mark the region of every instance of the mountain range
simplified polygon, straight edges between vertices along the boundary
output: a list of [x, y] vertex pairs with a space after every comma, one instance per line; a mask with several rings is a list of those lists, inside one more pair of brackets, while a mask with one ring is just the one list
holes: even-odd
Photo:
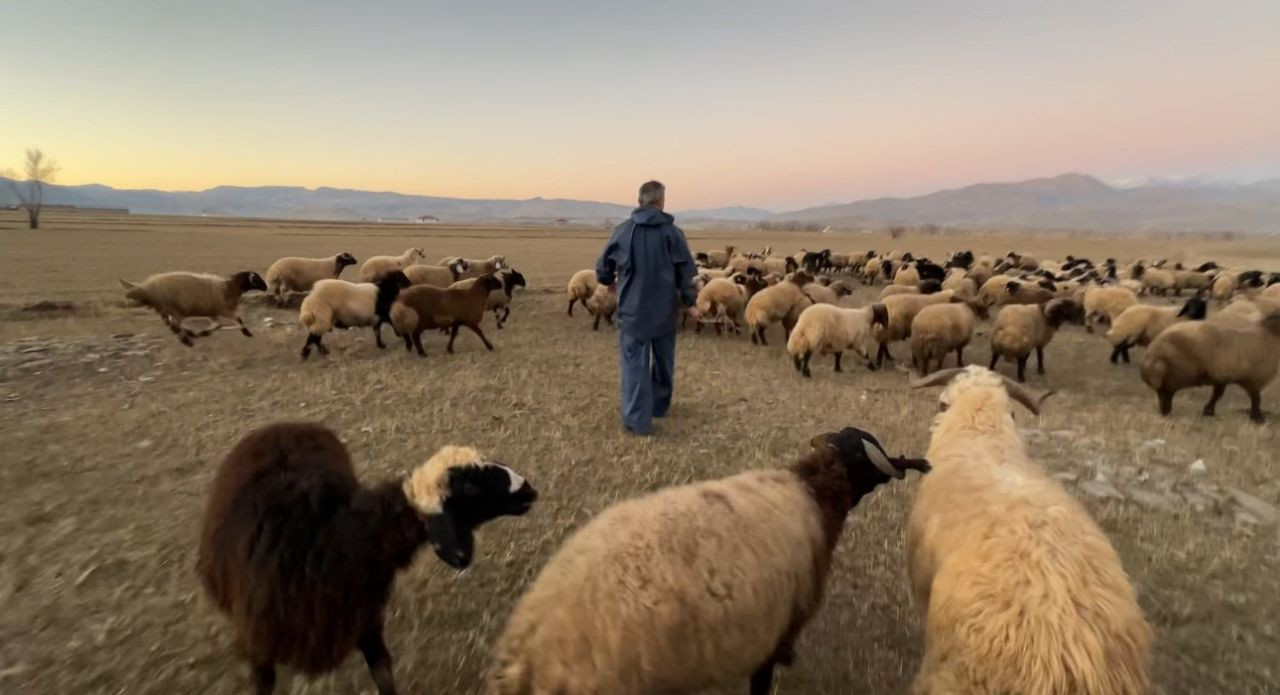
[[[1101, 231], [1229, 231], [1249, 233], [1280, 233], [1280, 178], [1244, 184], [1205, 179], [1155, 179], [1112, 186], [1088, 175], [1075, 173], [1011, 183], [983, 183], [914, 197], [873, 199], [781, 212], [738, 206], [675, 212], [682, 222], [786, 222], [861, 227], [932, 224], [974, 227], [1096, 230]], [[305, 219], [409, 221], [427, 215], [446, 223], [550, 223], [558, 220], [594, 224], [619, 221], [629, 215], [631, 205], [564, 199], [467, 199], [331, 188], [221, 186], [194, 192], [117, 189], [97, 184], [68, 186], [54, 184], [47, 187], [45, 199], [48, 204], [128, 208], [132, 213]], [[0, 185], [0, 202], [14, 203], [8, 197], [7, 185]]]

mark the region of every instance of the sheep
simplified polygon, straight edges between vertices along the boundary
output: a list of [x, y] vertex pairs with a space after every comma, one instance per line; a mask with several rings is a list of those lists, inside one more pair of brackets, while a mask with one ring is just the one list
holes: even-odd
[[1112, 324], [1124, 310], [1138, 303], [1136, 293], [1132, 290], [1124, 287], [1102, 286], [1086, 288], [1083, 297], [1083, 306], [1086, 331], [1092, 334], [1094, 322], [1100, 317], [1105, 318], [1108, 324]]
[[322, 335], [335, 328], [347, 328], [361, 326], [372, 326], [378, 348], [385, 349], [381, 334], [381, 324], [391, 322], [390, 313], [392, 305], [403, 289], [411, 286], [403, 271], [390, 271], [377, 283], [352, 283], [338, 279], [329, 279], [318, 281], [302, 303], [299, 313], [299, 323], [308, 330], [308, 338], [301, 351], [301, 359], [307, 360], [313, 344], [322, 356], [328, 355], [328, 349], [322, 342]]
[[1113, 347], [1110, 359], [1112, 364], [1117, 364], [1122, 357], [1126, 364], [1130, 362], [1129, 348], [1135, 345], [1146, 346], [1161, 332], [1180, 320], [1203, 320], [1207, 312], [1206, 302], [1194, 296], [1181, 307], [1159, 307], [1139, 304], [1130, 307], [1119, 315], [1105, 336]]
[[297, 292], [308, 292], [317, 280], [339, 278], [345, 267], [357, 264], [357, 259], [349, 253], [344, 252], [324, 258], [283, 257], [269, 265], [265, 278], [268, 293], [279, 303], [283, 303], [285, 293], [290, 291]]
[[1006, 284], [1006, 297], [1003, 304], [1037, 304], [1042, 305], [1055, 297], [1055, 292], [1042, 286], [1015, 281], [1011, 281]]
[[421, 545], [430, 544], [441, 561], [459, 570], [470, 566], [474, 551], [474, 531], [497, 517], [525, 515], [538, 496], [533, 487], [510, 468], [488, 460], [470, 447], [445, 446], [404, 479], [366, 488], [357, 479], [348, 451], [333, 432], [317, 423], [276, 423], [248, 433], [231, 451], [216, 472], [204, 514], [196, 570], [209, 599], [232, 621], [236, 649], [249, 663], [258, 693], [273, 692], [278, 662], [314, 676], [335, 669], [353, 649], [361, 650], [380, 694], [395, 693], [392, 662], [383, 637], [383, 610], [397, 572], [409, 566]]
[[593, 331], [598, 331], [602, 317], [610, 326], [614, 325], [613, 317], [617, 309], [617, 295], [611, 286], [597, 285], [592, 294], [584, 304], [589, 312], [594, 317], [593, 324]]
[[886, 285], [879, 294], [878, 298], [882, 300], [888, 297], [899, 295], [916, 295], [921, 294], [918, 286], [896, 285]]
[[552, 557], [517, 604], [497, 644], [487, 690], [494, 695], [593, 693], [619, 695], [701, 691], [710, 687], [749, 679], [751, 695], [768, 694], [776, 665], [790, 665], [799, 633], [818, 609], [845, 518], [863, 497], [909, 470], [928, 472], [926, 460], [889, 457], [873, 435], [851, 427], [812, 439], [813, 450], [787, 469], [756, 470], [725, 478], [669, 488], [611, 506], [574, 533]]
[[567, 292], [569, 301], [567, 315], [572, 316], [574, 304], [580, 302], [586, 307], [586, 301], [595, 290], [598, 284], [596, 273], [594, 269], [586, 269], [575, 272], [568, 283]]
[[[511, 267], [494, 275], [502, 283], [500, 288], [490, 292], [485, 304], [485, 310], [494, 312], [496, 327], [501, 330], [510, 314], [510, 303], [513, 297], [513, 291], [515, 287], [526, 287], [526, 281], [523, 275]], [[479, 278], [469, 278], [452, 283], [449, 287], [459, 289], [466, 289], [477, 282]]]
[[360, 270], [360, 280], [364, 283], [376, 283], [392, 271], [402, 271], [407, 267], [424, 258], [424, 252], [422, 248], [409, 248], [399, 256], [374, 256], [365, 261]]
[[[1049, 393], [1039, 395], [974, 364], [964, 369], [946, 369], [912, 382], [914, 388], [945, 385], [926, 457], [934, 469], [916, 485], [907, 523], [906, 551], [911, 591], [925, 630], [925, 653], [911, 690], [918, 695], [943, 693], [1069, 695], [1073, 694], [1144, 695], [1150, 692], [1150, 647], [1153, 635], [1114, 547], [1084, 507], [1040, 466], [1030, 461], [1009, 408], [1014, 399], [1036, 414]], [[1036, 306], [1013, 306], [1004, 310], [1037, 311]]]
[[794, 271], [798, 267], [792, 259], [788, 258], [770, 256], [763, 259], [763, 268], [766, 275], [772, 273], [786, 274]]
[[406, 350], [415, 349], [420, 357], [427, 357], [421, 341], [421, 334], [428, 329], [449, 328], [451, 333], [445, 352], [453, 354], [453, 346], [460, 327], [465, 326], [478, 336], [488, 351], [495, 350], [480, 328], [490, 293], [503, 288], [503, 283], [490, 273], [475, 279], [469, 286], [442, 288], [424, 285], [415, 286], [403, 291], [390, 308], [390, 321], [396, 334], [404, 340]]
[[484, 275], [495, 274], [499, 271], [509, 267], [504, 255], [493, 255], [486, 259], [461, 259], [454, 257], [443, 259], [440, 265], [449, 265], [456, 260], [463, 260], [466, 265], [458, 279], [470, 279], [480, 277]]
[[878, 347], [876, 359], [877, 366], [882, 366], [885, 358], [893, 359], [888, 347], [889, 343], [910, 338], [912, 322], [918, 312], [927, 306], [955, 301], [964, 301], [949, 291], [942, 291], [930, 295], [908, 294], [886, 297], [882, 300], [888, 311], [889, 320], [887, 324], [877, 330]]
[[[244, 336], [253, 337], [237, 312], [242, 295], [248, 291], [268, 289], [266, 283], [255, 271], [241, 271], [227, 277], [210, 274], [175, 271], [151, 275], [141, 283], [133, 283], [119, 278], [119, 282], [126, 291], [125, 298], [154, 310], [185, 346], [192, 347], [194, 338], [208, 336], [225, 322], [234, 321]], [[215, 321], [215, 327], [198, 332], [192, 331], [181, 324], [190, 317], [204, 317]]]
[[1164, 296], [1174, 289], [1175, 281], [1174, 271], [1154, 267], [1146, 268], [1140, 264], [1134, 267], [1135, 279], [1141, 282], [1144, 294]]
[[973, 278], [969, 277], [966, 271], [962, 269], [957, 268], [950, 271], [942, 283], [941, 289], [947, 290], [951, 290], [960, 296], [969, 297], [973, 297], [977, 296], [978, 290], [978, 286]]
[[784, 281], [761, 290], [748, 300], [744, 313], [753, 344], [767, 346], [766, 331], [771, 324], [779, 321], [783, 323], [785, 337], [789, 338], [791, 330], [803, 310], [813, 302], [804, 291], [806, 285], [812, 282], [813, 277], [805, 271], [798, 271]]
[[804, 285], [802, 292], [815, 304], [824, 304], [835, 305], [841, 297], [852, 293], [846, 286], [839, 290], [832, 286], [825, 286], [815, 282]]
[[[737, 335], [741, 333], [740, 323], [746, 303], [754, 294], [767, 286], [763, 279], [751, 276], [738, 275], [731, 279], [713, 279], [699, 291], [695, 305], [706, 318], [714, 321], [717, 335], [721, 333], [723, 324], [728, 323]], [[702, 323], [698, 323], [695, 332], [700, 332]]]
[[1182, 290], [1187, 289], [1195, 290], [1197, 296], [1201, 296], [1212, 288], [1214, 277], [1205, 272], [1194, 270], [1183, 270], [1174, 272], [1173, 288], [1175, 295], [1180, 295]]
[[710, 250], [706, 254], [707, 265], [711, 267], [720, 268], [726, 267], [735, 250], [734, 246], [729, 245], [720, 250]]
[[801, 312], [787, 342], [787, 350], [797, 371], [807, 378], [811, 376], [809, 364], [813, 353], [834, 355], [835, 364], [834, 372], [842, 372], [841, 363], [843, 351], [853, 349], [873, 370], [876, 366], [870, 362], [870, 346], [874, 344], [873, 325], [887, 326], [889, 318], [887, 308], [879, 303], [860, 308], [843, 308], [827, 304], [815, 303]]
[[1280, 299], [1280, 283], [1276, 283], [1268, 286], [1259, 296], [1270, 299]]
[[1261, 392], [1280, 372], [1280, 305], [1267, 304], [1255, 314], [1219, 315], [1215, 320], [1175, 323], [1156, 336], [1147, 349], [1140, 367], [1141, 378], [1157, 394], [1161, 416], [1171, 414], [1173, 396], [1178, 390], [1210, 384], [1214, 389], [1202, 412], [1206, 416], [1214, 416], [1216, 404], [1228, 384], [1238, 384], [1247, 392], [1251, 401], [1249, 419], [1262, 424]]
[[419, 264], [410, 265], [403, 271], [413, 285], [429, 285], [439, 287], [446, 287], [462, 279], [469, 267], [465, 259], [454, 259], [450, 264], [438, 266]]
[[914, 264], [908, 264], [900, 267], [896, 272], [893, 278], [893, 284], [907, 286], [917, 286], [921, 279], [918, 271]]
[[991, 336], [992, 355], [989, 369], [994, 371], [997, 363], [1002, 357], [1007, 361], [1016, 361], [1018, 382], [1025, 382], [1025, 367], [1032, 349], [1036, 352], [1038, 374], [1044, 375], [1043, 350], [1052, 339], [1057, 329], [1065, 322], [1072, 319], [1080, 313], [1079, 305], [1069, 299], [1055, 299], [1043, 305], [1027, 304], [1014, 304], [1005, 306], [997, 316]]
[[979, 285], [977, 296], [986, 306], [991, 306], [1005, 303], [1008, 299], [1008, 285], [1016, 279], [1012, 276], [1003, 274], [997, 274], [989, 277]]
[[964, 367], [963, 349], [971, 341], [976, 323], [979, 318], [986, 318], [986, 307], [977, 302], [974, 307], [963, 303], [949, 303], [926, 306], [912, 319], [910, 340], [913, 365], [921, 376], [929, 375], [932, 363], [935, 359], [940, 370], [945, 357], [954, 350], [957, 360], [957, 366]]

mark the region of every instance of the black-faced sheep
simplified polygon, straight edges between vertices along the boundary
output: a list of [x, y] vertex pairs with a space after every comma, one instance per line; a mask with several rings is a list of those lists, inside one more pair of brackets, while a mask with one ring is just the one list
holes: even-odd
[[1025, 367], [1030, 354], [1034, 349], [1037, 359], [1037, 374], [1044, 374], [1043, 351], [1063, 323], [1076, 319], [1080, 312], [1079, 305], [1068, 299], [1055, 299], [1043, 305], [1029, 304], [1025, 305], [1017, 304], [1005, 306], [997, 316], [991, 336], [992, 357], [989, 369], [994, 370], [998, 361], [1003, 358], [1007, 361], [1015, 361], [1017, 365], [1017, 377], [1019, 382], [1025, 381]]
[[409, 248], [399, 256], [372, 256], [361, 266], [360, 277], [362, 283], [377, 283], [388, 274], [394, 271], [401, 271], [425, 257], [423, 248]]
[[[708, 321], [714, 322], [717, 335], [721, 334], [724, 323], [728, 323], [737, 335], [741, 333], [740, 326], [746, 304], [754, 294], [767, 287], [767, 283], [761, 278], [753, 276], [737, 275], [730, 279], [712, 279], [699, 291], [695, 305]], [[702, 324], [700, 321], [695, 328], [695, 332], [700, 332]]]
[[249, 663], [259, 694], [273, 691], [278, 663], [312, 675], [334, 670], [353, 649], [361, 650], [380, 694], [395, 693], [392, 663], [383, 638], [383, 610], [397, 572], [410, 564], [420, 546], [430, 543], [441, 560], [460, 570], [470, 565], [474, 551], [474, 530], [491, 519], [526, 514], [538, 496], [534, 489], [510, 468], [487, 460], [470, 448], [445, 446], [406, 478], [366, 488], [358, 482], [348, 452], [332, 431], [314, 423], [279, 423], [252, 432], [236, 445], [219, 467], [205, 508], [196, 572], [213, 603], [232, 623], [236, 650]]
[[192, 347], [194, 338], [210, 335], [214, 328], [196, 332], [181, 325], [186, 318], [200, 317], [212, 319], [219, 326], [228, 321], [235, 321], [245, 337], [253, 337], [238, 313], [239, 302], [244, 292], [255, 290], [266, 291], [267, 285], [256, 272], [244, 271], [225, 277], [216, 275], [177, 271], [151, 275], [139, 285], [120, 279], [120, 283], [126, 290], [126, 298], [153, 309], [185, 346]]
[[429, 285], [439, 287], [447, 287], [462, 278], [469, 268], [465, 259], [455, 259], [449, 265], [437, 266], [418, 264], [411, 265], [404, 269], [405, 274], [413, 285]]
[[[495, 318], [496, 328], [502, 329], [511, 312], [510, 304], [513, 298], [514, 287], [527, 287], [525, 277], [512, 267], [495, 274], [501, 284], [501, 288], [490, 293], [485, 305], [486, 310], [493, 311]], [[464, 289], [477, 282], [479, 278], [471, 278], [458, 281], [448, 286], [456, 288]]]
[[483, 275], [469, 286], [444, 288], [422, 285], [411, 287], [401, 293], [389, 310], [390, 321], [397, 335], [403, 338], [406, 350], [416, 349], [418, 356], [427, 357], [421, 341], [421, 333], [431, 329], [449, 329], [451, 334], [445, 351], [453, 355], [453, 346], [460, 327], [466, 326], [479, 337], [487, 350], [491, 351], [495, 348], [487, 339], [480, 327], [490, 293], [502, 289], [502, 283], [493, 275]]
[[619, 695], [699, 691], [709, 687], [748, 680], [752, 695], [769, 693], [776, 664], [790, 665], [797, 636], [819, 607], [834, 549], [848, 513], [867, 493], [911, 470], [928, 471], [928, 461], [890, 457], [872, 435], [854, 428], [813, 438], [813, 451], [787, 469], [761, 470], [673, 488], [611, 506], [571, 536], [554, 555], [518, 603], [498, 643], [488, 691], [497, 695], [592, 693]]
[[964, 366], [963, 350], [971, 341], [978, 318], [987, 318], [986, 306], [978, 302], [968, 303], [950, 303], [927, 306], [920, 310], [912, 320], [910, 340], [913, 366], [921, 376], [931, 372], [931, 365], [935, 359], [940, 370], [946, 355], [955, 352], [958, 367]]
[[1157, 393], [1160, 413], [1167, 416], [1171, 413], [1174, 394], [1181, 389], [1209, 385], [1214, 389], [1203, 410], [1204, 416], [1211, 416], [1227, 385], [1238, 384], [1249, 394], [1251, 404], [1249, 417], [1256, 422], [1263, 422], [1264, 418], [1261, 408], [1261, 392], [1280, 372], [1280, 307], [1269, 306], [1254, 315], [1224, 316], [1225, 310], [1212, 320], [1177, 323], [1167, 328], [1152, 341], [1143, 358], [1140, 371], [1143, 381]]
[[805, 271], [797, 271], [784, 281], [761, 290], [751, 297], [746, 306], [744, 313], [753, 344], [767, 345], [766, 331], [771, 324], [782, 321], [785, 337], [789, 338], [791, 331], [801, 312], [813, 302], [804, 292], [805, 286], [813, 281], [813, 277]]
[[268, 293], [279, 303], [283, 303], [286, 292], [308, 292], [318, 280], [338, 278], [345, 267], [357, 264], [357, 259], [349, 253], [344, 252], [330, 257], [320, 258], [286, 257], [278, 259], [268, 269], [265, 277]]
[[1039, 466], [1029, 460], [1011, 413], [1010, 397], [1037, 413], [1043, 398], [981, 367], [971, 366], [965, 369], [947, 369], [913, 382], [916, 388], [950, 383], [940, 398], [943, 410], [935, 417], [927, 457], [934, 470], [917, 483], [908, 521], [907, 554], [910, 586], [925, 630], [925, 654], [912, 691], [917, 694], [966, 693], [976, 695], [1032, 694], [1041, 695], [1145, 695], [1150, 692], [1150, 646], [1153, 633], [1143, 616], [1133, 588], [1111, 543], [1081, 504]]
[[870, 350], [876, 345], [873, 326], [885, 327], [890, 317], [886, 308], [882, 303], [859, 308], [843, 308], [828, 304], [813, 304], [802, 311], [787, 341], [787, 350], [796, 369], [806, 377], [811, 377], [809, 362], [814, 353], [834, 355], [834, 372], [841, 372], [843, 351], [852, 350], [867, 363], [870, 370], [876, 367], [871, 361]]
[[352, 283], [337, 279], [319, 280], [301, 304], [298, 321], [308, 332], [308, 338], [301, 351], [301, 359], [306, 360], [313, 344], [322, 356], [329, 354], [321, 336], [335, 328], [372, 327], [377, 348], [386, 348], [381, 336], [382, 323], [390, 323], [390, 307], [403, 289], [411, 285], [402, 271], [393, 270], [384, 275], [378, 283]]
[[1161, 307], [1138, 304], [1125, 309], [1116, 319], [1105, 336], [1114, 347], [1110, 357], [1111, 364], [1117, 364], [1122, 358], [1125, 363], [1130, 363], [1129, 348], [1136, 345], [1147, 346], [1158, 335], [1170, 326], [1182, 320], [1203, 320], [1207, 313], [1207, 306], [1201, 298], [1193, 297], [1181, 307]]
[[915, 294], [905, 294], [886, 297], [882, 300], [888, 311], [889, 320], [886, 326], [877, 328], [877, 337], [879, 344], [876, 358], [877, 366], [882, 366], [884, 358], [894, 359], [889, 349], [890, 343], [910, 339], [912, 323], [916, 315], [927, 306], [952, 302], [973, 303], [976, 312], [981, 305], [977, 300], [968, 300], [956, 296], [953, 292], [946, 290], [927, 295]]
[[1128, 288], [1112, 286], [1088, 287], [1084, 292], [1083, 299], [1083, 308], [1086, 331], [1092, 333], [1095, 321], [1101, 318], [1105, 318], [1108, 324], [1113, 323], [1123, 311], [1138, 303], [1137, 297], [1134, 291]]

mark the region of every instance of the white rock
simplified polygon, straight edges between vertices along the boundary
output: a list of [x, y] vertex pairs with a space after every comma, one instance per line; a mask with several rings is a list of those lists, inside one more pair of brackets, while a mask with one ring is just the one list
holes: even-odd
[[1189, 465], [1188, 471], [1194, 474], [1202, 474], [1207, 472], [1207, 467], [1203, 459], [1198, 459]]

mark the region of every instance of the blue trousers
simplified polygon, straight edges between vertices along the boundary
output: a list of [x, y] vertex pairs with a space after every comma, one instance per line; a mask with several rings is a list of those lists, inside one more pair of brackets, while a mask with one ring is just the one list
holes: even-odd
[[623, 423], [629, 430], [637, 434], [648, 435], [652, 430], [652, 418], [665, 416], [671, 404], [674, 383], [675, 333], [660, 336], [651, 340], [639, 339], [620, 331], [619, 338], [621, 373], [621, 411]]

